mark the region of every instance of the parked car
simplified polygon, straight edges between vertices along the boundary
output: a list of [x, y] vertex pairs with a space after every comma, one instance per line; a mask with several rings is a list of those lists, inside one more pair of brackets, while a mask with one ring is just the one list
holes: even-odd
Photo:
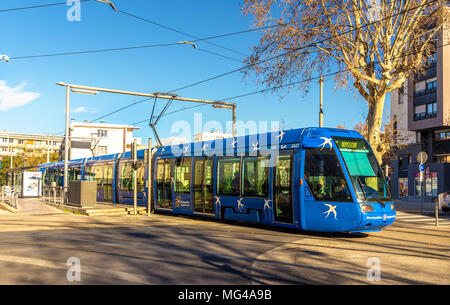
[[441, 207], [442, 211], [449, 213], [450, 211], [450, 192], [446, 192], [439, 194], [439, 206]]

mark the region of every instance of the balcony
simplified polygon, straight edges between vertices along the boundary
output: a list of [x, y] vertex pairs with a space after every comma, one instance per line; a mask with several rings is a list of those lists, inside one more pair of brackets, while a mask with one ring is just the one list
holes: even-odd
[[429, 88], [419, 91], [414, 92], [414, 96], [415, 98], [418, 97], [433, 94], [431, 93], [436, 93], [436, 89], [437, 89], [436, 87], [432, 87], [430, 88]]
[[426, 119], [433, 118], [437, 117], [437, 112], [427, 113], [423, 112], [425, 113], [420, 113], [414, 114], [414, 121], [417, 121]]

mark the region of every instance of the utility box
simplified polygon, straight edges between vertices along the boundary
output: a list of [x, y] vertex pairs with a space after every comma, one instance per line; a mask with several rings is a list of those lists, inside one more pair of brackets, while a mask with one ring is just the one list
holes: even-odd
[[92, 206], [97, 203], [97, 185], [96, 181], [69, 181], [68, 203], [71, 205], [81, 207]]

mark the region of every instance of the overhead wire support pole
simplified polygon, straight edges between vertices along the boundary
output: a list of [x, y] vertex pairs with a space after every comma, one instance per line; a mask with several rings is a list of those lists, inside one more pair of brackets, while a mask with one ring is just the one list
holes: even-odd
[[64, 171], [63, 178], [64, 182], [63, 187], [64, 185], [64, 198], [67, 198], [68, 184], [68, 173], [69, 151], [69, 124], [70, 102], [70, 94], [71, 86], [67, 84], [66, 89], [66, 94], [65, 127], [64, 149]]
[[236, 104], [229, 102], [223, 102], [207, 100], [180, 97], [180, 96], [168, 93], [163, 93], [159, 92], [153, 93], [147, 93], [135, 92], [120, 90], [103, 88], [71, 84], [67, 84], [63, 82], [58, 82], [57, 85], [64, 86], [68, 88], [68, 95], [71, 88], [72, 89], [88, 90], [82, 93], [97, 92], [102, 92], [118, 94], [138, 96], [146, 97], [151, 98], [155, 98], [166, 99], [174, 101], [181, 101], [192, 102], [196, 103], [209, 104], [217, 108], [232, 109], [233, 113], [232, 121], [233, 127], [233, 136], [236, 136]]
[[323, 75], [321, 75], [319, 80], [320, 92], [320, 101], [319, 118], [319, 127], [323, 127], [323, 86], [324, 82]]

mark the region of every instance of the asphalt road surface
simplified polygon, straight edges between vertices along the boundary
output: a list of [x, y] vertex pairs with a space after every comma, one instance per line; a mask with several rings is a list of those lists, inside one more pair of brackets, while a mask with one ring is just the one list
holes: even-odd
[[368, 234], [322, 234], [284, 230], [192, 218], [157, 214], [152, 216], [89, 217], [67, 213], [37, 213], [34, 209], [32, 214], [0, 214], [0, 284], [204, 284], [209, 285], [220, 284], [242, 285], [249, 284], [359, 284], [365, 285], [382, 284], [450, 284], [450, 226], [434, 227], [431, 222], [416, 222], [399, 221], [382, 231]]

